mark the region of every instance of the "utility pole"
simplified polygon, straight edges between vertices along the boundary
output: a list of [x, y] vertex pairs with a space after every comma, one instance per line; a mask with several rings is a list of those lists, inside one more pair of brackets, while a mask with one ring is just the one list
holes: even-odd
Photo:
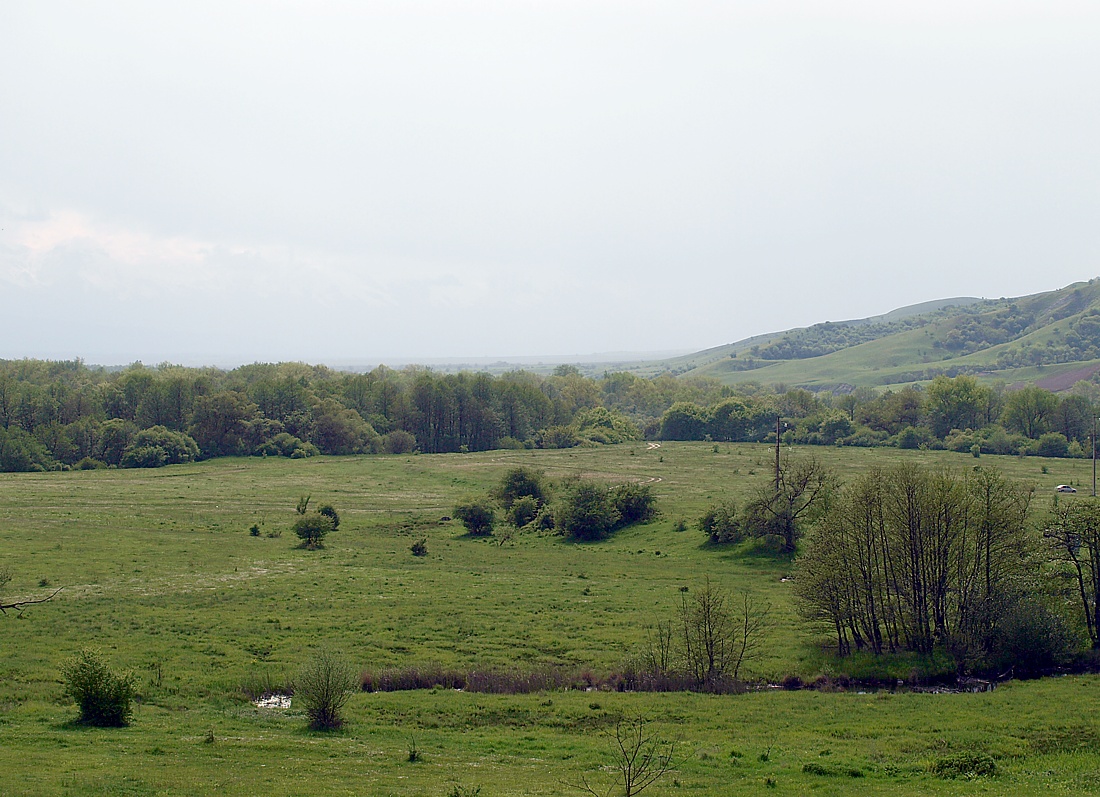
[[780, 424], [781, 420], [781, 416], [777, 413], [776, 432], [775, 467], [775, 490], [777, 495], [780, 491], [781, 485], [780, 481], [781, 477], [780, 464], [780, 453], [781, 431]]

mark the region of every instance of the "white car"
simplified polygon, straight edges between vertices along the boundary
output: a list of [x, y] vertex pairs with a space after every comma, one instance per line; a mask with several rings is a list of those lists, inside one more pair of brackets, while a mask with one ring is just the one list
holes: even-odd
[[1055, 489], [1056, 492], [1063, 493], [1076, 493], [1077, 491], [1075, 488], [1069, 485], [1061, 484], [1063, 485], [1058, 485]]

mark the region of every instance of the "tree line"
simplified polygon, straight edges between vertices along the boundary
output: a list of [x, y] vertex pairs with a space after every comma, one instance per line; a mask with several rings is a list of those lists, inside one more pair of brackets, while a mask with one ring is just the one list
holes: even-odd
[[745, 442], [774, 440], [776, 418], [781, 418], [784, 442], [802, 444], [948, 448], [979, 453], [1085, 456], [1100, 394], [1093, 383], [1080, 383], [1066, 396], [1031, 386], [1016, 390], [982, 384], [970, 376], [938, 377], [928, 385], [881, 392], [860, 388], [837, 394], [748, 383], [731, 388], [711, 379], [644, 378], [623, 371], [588, 379], [567, 365], [546, 376], [518, 370], [498, 376], [467, 372], [446, 375], [419, 366], [396, 370], [381, 366], [366, 373], [349, 373], [300, 363], [254, 364], [230, 370], [135, 364], [121, 369], [91, 368], [78, 361], [0, 361], [0, 471], [18, 471], [81, 467], [149, 467], [221, 456], [311, 456], [316, 454], [439, 453], [514, 448], [562, 448], [649, 439]]
[[0, 471], [18, 471], [78, 467], [146, 467], [220, 456], [273, 456], [304, 457], [319, 454], [454, 452], [524, 447], [558, 448], [642, 439], [643, 428], [677, 400], [715, 401], [724, 389], [714, 381], [680, 381], [667, 376], [648, 380], [616, 373], [600, 379], [587, 379], [567, 365], [547, 377], [521, 371], [495, 376], [482, 373], [441, 374], [418, 366], [397, 370], [381, 366], [367, 373], [348, 373], [300, 363], [254, 364], [230, 370], [134, 364], [123, 369], [92, 368], [79, 361], [0, 361]]
[[774, 441], [777, 417], [784, 424], [780, 432], [785, 443], [809, 445], [887, 446], [944, 449], [974, 453], [1079, 457], [1091, 454], [1090, 442], [1100, 394], [1095, 383], [1080, 382], [1064, 396], [1032, 385], [1017, 389], [984, 384], [969, 375], [950, 377], [940, 375], [927, 385], [877, 392], [869, 388], [855, 388], [841, 394], [815, 394], [799, 388], [726, 397], [706, 406], [695, 402], [677, 402], [662, 415], [658, 435], [669, 440]]

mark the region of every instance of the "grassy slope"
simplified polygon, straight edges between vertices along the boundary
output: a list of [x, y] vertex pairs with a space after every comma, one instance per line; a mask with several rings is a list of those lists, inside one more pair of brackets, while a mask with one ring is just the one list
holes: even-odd
[[[986, 369], [982, 378], [1012, 382], [1026, 382], [1100, 363], [1095, 361], [1054, 364], [1041, 367], [997, 370], [996, 363], [1000, 352], [1028, 343], [1043, 345], [1064, 333], [1076, 317], [1100, 302], [1100, 283], [1078, 283], [1059, 290], [1011, 300], [1021, 308], [1034, 314], [1042, 327], [1011, 342], [988, 347], [968, 355], [953, 357], [933, 344], [942, 343], [959, 322], [957, 315], [938, 318], [923, 328], [905, 331], [819, 357], [799, 360], [777, 361], [762, 368], [746, 371], [731, 370], [730, 354], [746, 350], [750, 345], [735, 344], [680, 358], [668, 367], [696, 364], [684, 374], [715, 377], [728, 384], [750, 381], [814, 387], [831, 387], [842, 383], [871, 386], [910, 382], [912, 372], [939, 367], [965, 366]], [[1066, 318], [1054, 320], [1060, 308], [1074, 301], [1083, 301], [1082, 307]], [[993, 308], [1001, 308], [1007, 300], [1001, 300]]]
[[[560, 781], [597, 768], [607, 747], [597, 732], [612, 711], [642, 712], [665, 720], [688, 756], [675, 777], [694, 794], [726, 794], [732, 784], [746, 793], [847, 793], [856, 781], [802, 773], [805, 762], [866, 772], [857, 788], [872, 794], [1079, 793], [1100, 787], [1100, 761], [1094, 717], [1100, 680], [1085, 677], [1014, 685], [989, 695], [961, 696], [768, 693], [738, 697], [562, 693], [509, 697], [439, 691], [354, 697], [351, 729], [335, 737], [306, 734], [300, 713], [256, 710], [236, 694], [242, 681], [290, 676], [320, 643], [333, 645], [362, 667], [438, 662], [456, 666], [530, 667], [552, 662], [607, 670], [640, 648], [647, 624], [672, 612], [681, 585], [697, 585], [705, 575], [732, 589], [748, 588], [773, 603], [776, 623], [767, 656], [752, 666], [761, 675], [798, 671], [807, 677], [834, 667], [796, 626], [783, 561], [702, 546], [699, 531], [674, 532], [673, 527], [723, 496], [742, 497], [768, 478], [771, 449], [749, 445], [668, 444], [552, 452], [496, 452], [464, 456], [225, 460], [145, 472], [115, 471], [0, 476], [0, 544], [16, 575], [8, 596], [39, 593], [41, 580], [67, 587], [55, 601], [1, 618], [0, 697], [0, 794], [450, 794], [456, 783], [489, 794], [563, 794]], [[534, 464], [556, 477], [576, 473], [623, 479], [652, 479], [664, 513], [659, 521], [596, 545], [569, 545], [553, 537], [524, 535], [506, 546], [465, 538], [456, 524], [438, 522], [462, 496], [483, 492], [515, 463]], [[134, 726], [120, 731], [74, 728], [57, 674], [61, 661], [89, 642], [138, 675], [144, 698]], [[295, 499], [303, 492], [338, 506], [344, 521], [323, 551], [299, 551], [289, 532]], [[961, 748], [997, 754], [1006, 774], [992, 782], [939, 781], [923, 771], [929, 760]], [[1089, 462], [983, 457], [1048, 492], [1056, 483], [1088, 481]], [[818, 450], [845, 475], [909, 456], [962, 469], [975, 460], [945, 452]], [[415, 559], [407, 549], [419, 537], [428, 538], [429, 556]], [[426, 754], [421, 765], [405, 761], [411, 738]], [[247, 534], [252, 522], [261, 522], [265, 537]]]
[[[754, 345], [762, 345], [787, 335], [789, 331], [766, 333], [735, 342], [684, 355], [657, 361], [611, 364], [599, 371], [592, 369], [597, 373], [608, 370], [624, 370], [644, 376], [653, 376], [669, 371], [680, 374], [717, 376], [722, 373], [729, 373], [728, 364], [731, 357], [749, 350]], [[896, 309], [886, 314], [838, 323], [845, 323], [854, 325], [898, 321], [917, 315], [934, 312], [949, 306], [965, 306], [982, 300], [961, 297], [949, 299], [931, 301]], [[752, 378], [746, 374], [763, 372], [743, 372], [737, 381]]]

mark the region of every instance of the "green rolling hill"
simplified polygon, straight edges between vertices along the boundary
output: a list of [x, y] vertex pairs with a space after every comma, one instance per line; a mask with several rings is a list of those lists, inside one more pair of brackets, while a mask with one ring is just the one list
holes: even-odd
[[731, 385], [751, 381], [821, 390], [844, 390], [852, 386], [880, 387], [927, 381], [938, 375], [972, 374], [983, 380], [1036, 383], [1053, 390], [1062, 390], [1100, 371], [1100, 277], [1052, 291], [1022, 297], [991, 300], [956, 298], [918, 304], [875, 317], [841, 322], [831, 322], [755, 337], [676, 358], [635, 364], [630, 370], [645, 375], [668, 373], [680, 376], [708, 376]]

